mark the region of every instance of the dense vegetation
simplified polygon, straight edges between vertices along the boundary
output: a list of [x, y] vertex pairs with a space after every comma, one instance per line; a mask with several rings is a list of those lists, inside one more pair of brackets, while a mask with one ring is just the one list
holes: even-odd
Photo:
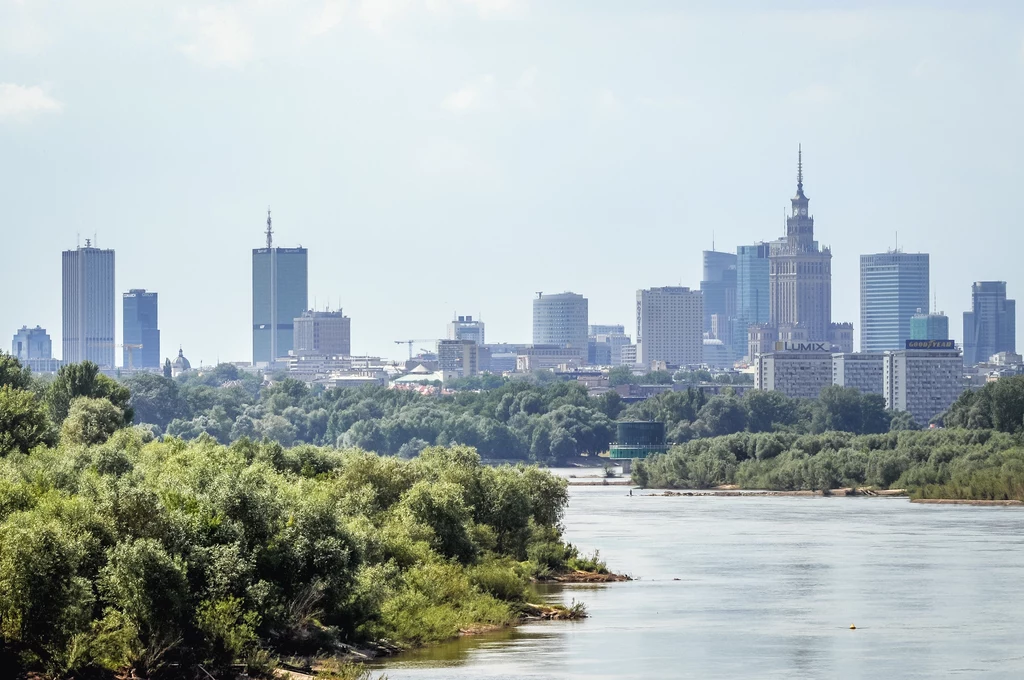
[[427, 447], [413, 460], [307, 445], [284, 448], [279, 442], [242, 437], [227, 447], [206, 434], [189, 443], [171, 436], [156, 441], [148, 428], [124, 426], [132, 408], [126, 389], [83, 365], [65, 367], [48, 386], [36, 382], [8, 357], [0, 358], [0, 666], [7, 673], [35, 671], [50, 677], [85, 677], [130, 671], [140, 677], [178, 677], [199, 663], [216, 676], [238, 660], [265, 672], [277, 655], [331, 653], [341, 644], [382, 639], [401, 646], [448, 639], [465, 627], [512, 622], [524, 606], [529, 578], [593, 563], [562, 542], [560, 524], [567, 498], [565, 482], [533, 467], [484, 467], [475, 451], [466, 447]]

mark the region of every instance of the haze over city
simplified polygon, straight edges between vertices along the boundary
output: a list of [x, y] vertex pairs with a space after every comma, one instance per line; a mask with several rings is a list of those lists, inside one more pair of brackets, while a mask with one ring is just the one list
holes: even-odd
[[0, 4], [0, 180], [5, 224], [4, 288], [13, 292], [0, 307], [0, 329], [41, 324], [60, 345], [60, 252], [88, 238], [117, 252], [117, 292], [140, 287], [160, 292], [163, 354], [173, 356], [181, 344], [195, 363], [251, 359], [251, 250], [262, 245], [267, 205], [273, 209], [276, 244], [309, 248], [309, 301], [341, 308], [352, 318], [352, 353], [404, 357], [394, 339], [440, 337], [455, 312], [483, 318], [490, 341], [528, 342], [534, 292], [576, 291], [589, 298], [591, 323], [623, 324], [634, 332], [636, 290], [653, 286], [700, 284], [701, 252], [778, 238], [795, 182], [797, 144], [803, 144], [805, 181], [819, 242], [832, 248], [832, 318], [858, 324], [858, 256], [896, 247], [929, 253], [937, 308], [949, 314], [951, 338], [959, 340], [973, 280], [1006, 280], [1010, 296], [1019, 295], [1017, 187], [1024, 66], [1024, 16], [1014, 3], [979, 3], [968, 10], [910, 2], [845, 9], [795, 1], [767, 11], [748, 1], [708, 10], [695, 3], [521, 2], [514, 0], [436, 0], [427, 2], [183, 3]]

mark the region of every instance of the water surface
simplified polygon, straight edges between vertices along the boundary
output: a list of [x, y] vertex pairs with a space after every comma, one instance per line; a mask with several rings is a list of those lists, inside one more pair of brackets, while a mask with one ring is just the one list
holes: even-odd
[[584, 621], [538, 623], [412, 653], [387, 663], [389, 680], [457, 678], [523, 679], [527, 678], [896, 677], [1024, 677], [1024, 508], [914, 505], [904, 499], [793, 497], [679, 497], [629, 496], [626, 487], [573, 487], [565, 522], [567, 538], [586, 552], [598, 548], [611, 567], [638, 579], [630, 583], [560, 587], [551, 596], [567, 603], [574, 598], [586, 602], [591, 618]]

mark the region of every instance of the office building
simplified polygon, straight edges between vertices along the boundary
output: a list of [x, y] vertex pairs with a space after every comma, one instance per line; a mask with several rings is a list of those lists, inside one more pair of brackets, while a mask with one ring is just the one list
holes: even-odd
[[60, 367], [60, 362], [52, 357], [52, 341], [46, 330], [37, 325], [35, 328], [21, 327], [13, 337], [11, 353], [24, 366], [29, 368], [36, 373], [47, 373], [54, 372]]
[[473, 340], [442, 339], [437, 342], [437, 349], [439, 370], [446, 373], [450, 372], [458, 377], [471, 377], [477, 375], [479, 371], [479, 352], [480, 346]]
[[533, 345], [551, 345], [581, 350], [585, 359], [588, 342], [588, 300], [581, 295], [570, 292], [556, 294], [547, 294], [539, 293], [533, 301]]
[[712, 250], [702, 252], [703, 268], [703, 276], [700, 286], [703, 302], [703, 331], [709, 338], [723, 341], [731, 360], [733, 340], [732, 327], [736, 317], [737, 279], [737, 254], [722, 252]]
[[963, 313], [963, 351], [965, 365], [970, 366], [987, 361], [991, 356], [1001, 352], [1015, 352], [1015, 301], [1006, 298], [1006, 281], [983, 281], [972, 284], [972, 311]]
[[268, 209], [266, 236], [266, 247], [252, 249], [252, 266], [253, 364], [265, 365], [287, 355], [294, 348], [294, 319], [300, 317], [308, 308], [308, 250], [302, 247], [292, 248], [273, 247], [272, 241], [273, 235], [271, 217]]
[[447, 339], [452, 340], [471, 340], [475, 342], [479, 345], [485, 345], [485, 323], [478, 319], [474, 320], [473, 316], [456, 316], [447, 326]]
[[899, 249], [877, 254], [865, 254], [860, 256], [860, 351], [865, 352], [876, 352], [902, 349], [910, 336], [910, 320], [918, 310], [927, 308], [930, 287], [929, 274], [929, 255], [924, 253], [903, 253]]
[[[777, 391], [789, 397], [814, 399], [818, 397], [823, 388], [833, 384], [833, 366], [832, 353], [826, 350], [827, 343], [802, 343], [795, 349], [781, 349], [777, 351], [760, 354], [756, 357], [755, 389], [767, 391]], [[815, 351], [802, 351], [802, 345], [816, 345]]]
[[963, 358], [951, 341], [946, 341], [945, 349], [905, 349], [885, 352], [883, 384], [886, 409], [909, 412], [918, 425], [927, 426], [931, 419], [948, 409], [964, 390]]
[[919, 308], [911, 318], [910, 327], [910, 340], [949, 340], [949, 318], [942, 312], [929, 314], [924, 312]]
[[293, 320], [294, 332], [294, 347], [292, 352], [296, 355], [351, 356], [351, 320], [339, 310], [335, 311], [320, 311], [307, 310]]
[[656, 361], [679, 366], [696, 366], [703, 362], [703, 306], [701, 292], [684, 287], [662, 287], [636, 291], [637, 333], [637, 362], [647, 367]]
[[637, 345], [635, 344], [621, 346], [620, 353], [620, 365], [635, 366], [638, 362]]
[[90, 240], [86, 238], [86, 246], [62, 252], [62, 357], [65, 364], [89, 360], [102, 368], [113, 368], [115, 352], [115, 258], [113, 250], [94, 247]]
[[853, 323], [840, 323], [832, 322], [829, 328], [829, 343], [833, 352], [848, 353], [853, 353], [854, 345], [853, 339], [854, 333]]
[[791, 200], [791, 214], [786, 220], [786, 237], [769, 243], [769, 281], [770, 323], [780, 329], [780, 337], [784, 336], [783, 327], [801, 328], [808, 340], [817, 342], [828, 341], [831, 318], [831, 253], [829, 248], [820, 248], [818, 242], [814, 240], [814, 218], [809, 213], [809, 200], [803, 192], [802, 149], [798, 153], [797, 192]]
[[580, 348], [563, 347], [556, 345], [534, 345], [520, 348], [517, 352], [516, 365], [516, 371], [522, 373], [529, 373], [540, 370], [556, 370], [578, 368], [584, 365], [586, 360], [586, 347]]
[[736, 264], [736, 316], [733, 335], [733, 348], [738, 358], [746, 354], [751, 362], [755, 357], [749, 354], [748, 342], [749, 338], [748, 332], [751, 325], [766, 324], [770, 322], [770, 305], [769, 301], [770, 279], [769, 259], [770, 245], [763, 243], [737, 247]]
[[123, 352], [122, 366], [140, 369], [159, 369], [162, 365], [160, 349], [160, 333], [158, 323], [158, 294], [144, 289], [132, 289], [122, 295]]
[[622, 347], [632, 344], [629, 335], [625, 334], [623, 325], [597, 325], [591, 324], [589, 327], [587, 364], [594, 366], [616, 366], [622, 364], [621, 353]]
[[884, 394], [883, 384], [884, 364], [885, 356], [881, 353], [849, 353], [832, 353], [833, 379], [833, 385], [857, 389], [864, 394]]

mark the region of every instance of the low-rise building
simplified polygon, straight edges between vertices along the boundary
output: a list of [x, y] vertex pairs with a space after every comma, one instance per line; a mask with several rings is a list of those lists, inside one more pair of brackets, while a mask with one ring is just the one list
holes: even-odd
[[856, 389], [865, 394], [884, 394], [883, 384], [884, 362], [884, 353], [834, 353], [832, 357], [833, 377], [832, 384]]
[[516, 371], [522, 373], [528, 373], [540, 370], [560, 370], [575, 368], [585, 365], [586, 361], [586, 347], [564, 347], [557, 345], [534, 345], [520, 349], [517, 353]]
[[[963, 391], [963, 361], [960, 351], [949, 341], [949, 349], [908, 349], [885, 352], [883, 381], [886, 409], [909, 412], [918, 424], [927, 425], [932, 418], [948, 409]], [[907, 341], [908, 345], [916, 341]]]

